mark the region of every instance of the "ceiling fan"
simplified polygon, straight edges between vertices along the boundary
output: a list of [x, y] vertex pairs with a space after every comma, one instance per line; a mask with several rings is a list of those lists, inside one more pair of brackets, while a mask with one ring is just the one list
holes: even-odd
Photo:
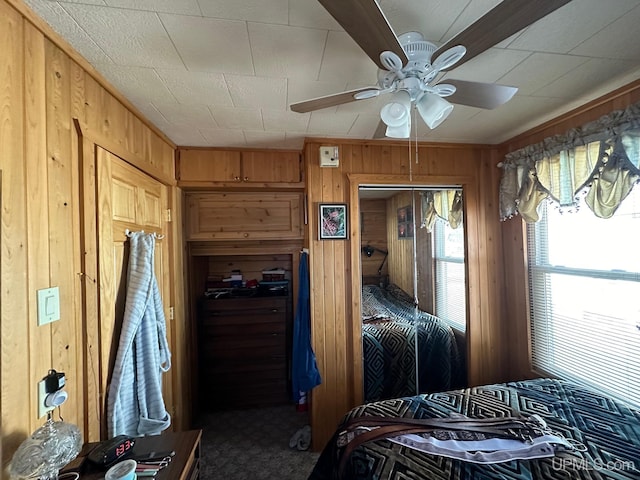
[[458, 104], [487, 109], [493, 109], [509, 101], [517, 91], [516, 87], [487, 83], [449, 79], [444, 83], [438, 83], [442, 73], [457, 67], [564, 5], [572, 0], [504, 0], [460, 33], [439, 47], [428, 41], [418, 32], [410, 32], [397, 36], [390, 25], [376, 0], [318, 0], [379, 68], [377, 86], [370, 86], [296, 103], [290, 106], [292, 111], [302, 113], [376, 97], [388, 93], [392, 94], [391, 101], [381, 108], [381, 121], [373, 137], [409, 138], [411, 123], [411, 109], [413, 105], [429, 128], [434, 129], [444, 121], [451, 112], [454, 104]]

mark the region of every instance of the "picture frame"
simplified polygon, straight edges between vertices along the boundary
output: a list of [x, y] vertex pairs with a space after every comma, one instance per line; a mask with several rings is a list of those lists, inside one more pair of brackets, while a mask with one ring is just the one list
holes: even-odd
[[398, 239], [409, 239], [413, 238], [413, 211], [411, 205], [408, 205], [397, 209]]
[[336, 240], [348, 238], [348, 215], [347, 204], [341, 203], [319, 203], [318, 208], [318, 232], [319, 240], [332, 239]]

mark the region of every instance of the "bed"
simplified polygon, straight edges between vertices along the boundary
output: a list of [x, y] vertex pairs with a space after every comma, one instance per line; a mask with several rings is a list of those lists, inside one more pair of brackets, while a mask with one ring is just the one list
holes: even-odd
[[[640, 411], [589, 388], [563, 380], [543, 378], [538, 379], [482, 386], [370, 403], [354, 408], [345, 417], [345, 421], [358, 417], [377, 415], [388, 417], [427, 418], [454, 417], [459, 414], [474, 418], [481, 418], [540, 415], [551, 429], [580, 446], [584, 446], [584, 451], [559, 452], [554, 457], [523, 460], [513, 460], [502, 463], [480, 464], [422, 452], [385, 439], [362, 444], [353, 451], [346, 461], [343, 478], [351, 480], [418, 479], [460, 480], [499, 479], [503, 480], [608, 479], [640, 479]], [[339, 451], [335, 446], [336, 435], [324, 449], [308, 480], [333, 480]]]
[[[362, 324], [364, 376], [364, 398], [366, 402], [430, 392], [446, 390], [460, 385], [462, 363], [452, 329], [439, 318], [423, 311], [414, 312], [413, 299], [398, 287], [392, 284], [384, 288], [377, 285], [363, 285], [362, 306]], [[416, 333], [417, 339], [418, 376], [416, 376]]]

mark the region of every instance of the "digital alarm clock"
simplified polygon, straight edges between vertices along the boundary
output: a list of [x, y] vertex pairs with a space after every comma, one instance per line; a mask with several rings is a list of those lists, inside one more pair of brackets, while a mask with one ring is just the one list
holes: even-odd
[[132, 452], [135, 442], [132, 437], [124, 435], [120, 435], [111, 439], [101, 442], [86, 456], [93, 463], [101, 467], [108, 467], [123, 458], [127, 456]]

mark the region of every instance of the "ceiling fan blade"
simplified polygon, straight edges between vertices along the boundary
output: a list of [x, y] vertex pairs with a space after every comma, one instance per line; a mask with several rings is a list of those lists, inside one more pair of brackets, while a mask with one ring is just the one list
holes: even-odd
[[318, 0], [325, 8], [380, 69], [386, 69], [379, 57], [383, 51], [391, 51], [400, 57], [402, 64], [406, 65], [408, 59], [395, 33], [375, 0]]
[[447, 98], [449, 102], [469, 106], [486, 109], [493, 109], [509, 101], [517, 91], [516, 87], [487, 83], [458, 80], [451, 80], [447, 79], [447, 84], [453, 85], [457, 90]]
[[296, 103], [290, 105], [290, 109], [295, 112], [301, 113], [305, 113], [321, 109], [343, 104], [359, 100], [353, 97], [354, 95], [361, 92], [379, 90], [377, 87], [364, 87], [353, 90], [329, 95], [308, 100]]
[[381, 138], [385, 138], [386, 136], [386, 132], [387, 126], [384, 122], [380, 121], [377, 126], [372, 138], [375, 139]]
[[444, 52], [457, 45], [463, 45], [468, 51], [452, 68], [459, 66], [507, 38], [566, 4], [571, 0], [504, 0], [471, 25], [436, 50], [432, 56], [432, 63]]

